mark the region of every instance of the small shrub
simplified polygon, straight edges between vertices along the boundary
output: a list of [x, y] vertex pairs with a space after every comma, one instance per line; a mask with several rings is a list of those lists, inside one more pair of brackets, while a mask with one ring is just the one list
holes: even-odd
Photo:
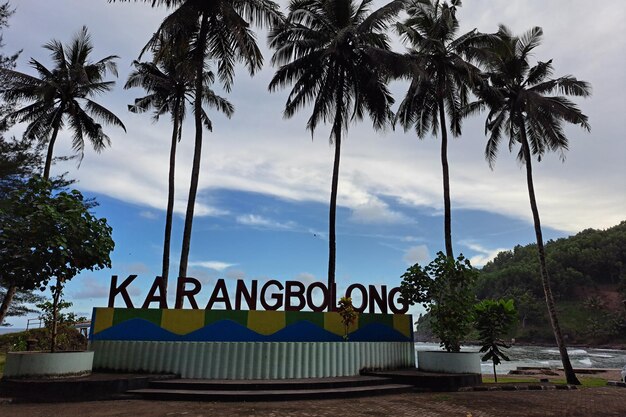
[[461, 254], [456, 260], [448, 257], [439, 251], [437, 257], [425, 267], [416, 264], [409, 268], [406, 273], [402, 275], [402, 282], [400, 287], [402, 299], [412, 305], [418, 303], [423, 304], [430, 316], [432, 332], [440, 339], [442, 347], [449, 351], [458, 352], [464, 339], [471, 330], [473, 318], [473, 308], [475, 301], [473, 288], [477, 278], [477, 271], [472, 268], [470, 262]]

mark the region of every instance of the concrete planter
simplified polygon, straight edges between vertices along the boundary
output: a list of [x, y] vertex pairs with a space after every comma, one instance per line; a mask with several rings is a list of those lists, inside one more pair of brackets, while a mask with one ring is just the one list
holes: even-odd
[[4, 372], [4, 378], [41, 377], [56, 377], [86, 375], [91, 373], [94, 355], [94, 351], [75, 351], [71, 352], [11, 352], [7, 353], [6, 362]]
[[418, 369], [422, 371], [429, 372], [456, 373], [466, 373], [481, 374], [481, 365], [480, 354], [477, 352], [456, 352], [434, 351], [418, 351]]

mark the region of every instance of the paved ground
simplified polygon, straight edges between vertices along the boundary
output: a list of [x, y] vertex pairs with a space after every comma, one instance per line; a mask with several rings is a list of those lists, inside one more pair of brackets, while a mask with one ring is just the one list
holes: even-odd
[[410, 416], [429, 417], [443, 416], [480, 417], [546, 417], [550, 416], [583, 417], [626, 416], [626, 388], [591, 388], [568, 391], [507, 391], [413, 394], [407, 394], [345, 400], [297, 401], [278, 403], [212, 403], [144, 401], [136, 400], [51, 404], [12, 404], [0, 405], [0, 416], [5, 417], [241, 417], [309, 417], [313, 416], [332, 417], [344, 416], [357, 417], [389, 416], [396, 417]]

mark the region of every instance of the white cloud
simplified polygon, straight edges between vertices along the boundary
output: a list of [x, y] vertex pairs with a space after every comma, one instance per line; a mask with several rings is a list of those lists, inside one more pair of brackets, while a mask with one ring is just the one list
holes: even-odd
[[92, 277], [85, 277], [80, 280], [81, 288], [76, 291], [72, 294], [72, 298], [79, 299], [107, 298], [109, 294], [109, 287], [108, 283], [104, 283]]
[[413, 221], [400, 212], [392, 210], [387, 203], [384, 202], [377, 198], [371, 198], [366, 202], [355, 206], [352, 210], [351, 220], [355, 222], [369, 224], [405, 224], [412, 223]]
[[413, 246], [407, 249], [404, 254], [403, 258], [404, 262], [408, 265], [414, 265], [416, 262], [422, 265], [430, 261], [430, 255], [428, 247], [425, 245], [419, 245], [417, 246]]
[[115, 265], [116, 268], [121, 269], [127, 274], [135, 274], [139, 275], [143, 274], [147, 274], [151, 272], [151, 270], [149, 266], [142, 262], [134, 262], [132, 263]]
[[[593, 84], [594, 94], [590, 100], [576, 101], [589, 116], [593, 129], [591, 135], [574, 128], [566, 128], [571, 147], [564, 165], [554, 155], [535, 165], [535, 184], [543, 225], [571, 233], [589, 227], [601, 228], [615, 225], [625, 217], [626, 193], [616, 191], [624, 188], [626, 144], [622, 124], [614, 115], [626, 113], [626, 104], [620, 94], [626, 89], [621, 71], [626, 64], [623, 54], [612, 53], [626, 49], [626, 38], [621, 36], [622, 0], [606, 0], [590, 8], [585, 0], [531, 0], [508, 2], [476, 0], [458, 10], [463, 31], [476, 27], [483, 32], [495, 31], [501, 21], [519, 33], [535, 25], [544, 26], [545, 40], [536, 51], [536, 59], [554, 59], [555, 75], [572, 74]], [[153, 209], [165, 210], [170, 129], [167, 119], [152, 125], [146, 115], [129, 115], [125, 106], [142, 92], [138, 90], [124, 91], [120, 87], [140, 49], [166, 11], [132, 3], [114, 4], [29, 0], [20, 0], [4, 38], [6, 51], [24, 49], [17, 70], [31, 72], [25, 63], [30, 56], [48, 63], [47, 51], [39, 46], [51, 38], [68, 40], [77, 20], [90, 26], [96, 47], [94, 58], [114, 53], [120, 55], [118, 88], [111, 94], [101, 96], [100, 102], [122, 117], [128, 128], [128, 135], [116, 128], [106, 128], [114, 145], [98, 155], [89, 148], [79, 172], [72, 163], [54, 168], [58, 173], [66, 169], [80, 180], [80, 188]], [[253, 192], [293, 201], [329, 202], [333, 149], [327, 142], [329, 126], [320, 125], [312, 142], [305, 126], [311, 108], [304, 109], [290, 121], [280, 118], [288, 91], [268, 94], [266, 88], [274, 70], [267, 64], [253, 80], [239, 70], [230, 98], [237, 110], [231, 122], [215, 114], [213, 133], [206, 133], [196, 211], [197, 216], [217, 216], [229, 213], [211, 200], [211, 190], [222, 189]], [[351, 209], [354, 222], [393, 224], [406, 222], [409, 211], [417, 207], [439, 212], [442, 205], [441, 168], [439, 162], [439, 139], [416, 140], [414, 132], [374, 133], [368, 120], [351, 125], [343, 143], [338, 202], [340, 207]], [[463, 137], [450, 143], [449, 154], [453, 208], [483, 210], [531, 222], [524, 174], [504, 145], [494, 173], [484, 163], [484, 115], [464, 122]], [[184, 214], [193, 149], [193, 122], [188, 118], [179, 148], [176, 175], [176, 213]], [[70, 152], [71, 135], [63, 131], [58, 140], [58, 155]], [[407, 84], [398, 81], [390, 86], [399, 102]], [[63, 19], [47, 19], [56, 9], [71, 10]], [[285, 227], [281, 220], [267, 219], [260, 227]], [[573, 23], [586, 21], [585, 31], [571, 31]], [[20, 135], [24, 127], [16, 126], [11, 133]], [[263, 218], [247, 218], [249, 222], [263, 223]], [[271, 56], [262, 41], [265, 57]], [[394, 203], [403, 204], [401, 213]]]
[[505, 251], [510, 249], [505, 248], [489, 249], [478, 243], [471, 241], [462, 241], [458, 243], [476, 252], [480, 253], [469, 258], [470, 262], [474, 267], [482, 267], [488, 262], [494, 259], [499, 252]]
[[228, 270], [225, 274], [227, 278], [235, 280], [242, 280], [246, 278], [246, 274], [245, 271], [241, 270]]
[[260, 215], [252, 214], [244, 214], [236, 217], [236, 221], [242, 225], [258, 227], [277, 229], [292, 229], [295, 225], [295, 223], [291, 222], [282, 223], [277, 221], [272, 220]]
[[294, 277], [294, 280], [302, 283], [306, 286], [308, 286], [313, 283], [318, 281], [314, 274], [309, 273], [305, 272], [301, 272], [303, 273], [300, 273]]
[[139, 212], [139, 215], [144, 218], [151, 220], [155, 220], [158, 219], [158, 215], [152, 211], [148, 210], [143, 210]]
[[229, 263], [218, 261], [198, 261], [194, 262], [190, 262], [187, 264], [191, 267], [200, 267], [210, 269], [220, 272], [238, 264], [234, 263]]

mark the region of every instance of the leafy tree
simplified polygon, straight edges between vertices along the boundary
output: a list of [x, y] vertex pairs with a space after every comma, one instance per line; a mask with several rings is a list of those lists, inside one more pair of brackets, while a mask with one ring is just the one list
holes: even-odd
[[430, 317], [430, 323], [432, 331], [441, 341], [441, 346], [448, 351], [456, 352], [460, 351], [461, 343], [471, 329], [473, 313], [473, 307], [475, 303], [474, 286], [477, 276], [477, 271], [472, 268], [470, 262], [461, 255], [455, 260], [438, 251], [436, 258], [424, 268], [418, 264], [412, 265], [402, 277], [402, 282], [400, 287], [402, 299], [412, 305], [420, 302], [426, 309]]
[[563, 122], [578, 124], [586, 130], [590, 129], [587, 118], [574, 103], [563, 96], [548, 96], [553, 93], [585, 97], [590, 95], [590, 85], [571, 76], [566, 76], [554, 79], [550, 78], [553, 71], [551, 60], [531, 66], [529, 62], [530, 55], [541, 42], [542, 32], [541, 28], [535, 27], [521, 37], [514, 36], [508, 28], [501, 26], [493, 43], [486, 64], [489, 83], [481, 85], [477, 92], [489, 109], [485, 126], [488, 134], [488, 141], [485, 153], [488, 161], [493, 166], [503, 134], [508, 135], [510, 150], [519, 143], [520, 149], [518, 159], [525, 164], [529, 198], [534, 222], [541, 277], [548, 310], [558, 347], [560, 352], [568, 383], [579, 384], [570, 362], [556, 312], [547, 266], [539, 214], [534, 189], [532, 167], [532, 155], [536, 156], [539, 161], [547, 151], [556, 151], [562, 154], [568, 147], [568, 141], [562, 126]]
[[[135, 69], [129, 76], [125, 88], [142, 87], [149, 95], [136, 99], [134, 105], [129, 106], [130, 111], [136, 113], [142, 113], [152, 109], [154, 121], [158, 121], [161, 116], [169, 114], [173, 124], [169, 161], [168, 190], [168, 198], [163, 250], [162, 273], [166, 289], [169, 275], [169, 267], [171, 232], [174, 206], [175, 182], [175, 170], [177, 143], [181, 140], [182, 132], [182, 124], [185, 118], [187, 106], [193, 104], [195, 89], [195, 69], [191, 62], [192, 54], [187, 39], [181, 39], [168, 41], [162, 36], [154, 49], [155, 60], [151, 62], [133, 62]], [[232, 104], [225, 99], [215, 94], [210, 86], [214, 79], [214, 74], [206, 70], [203, 74], [203, 80], [202, 100], [205, 106], [216, 108], [230, 118], [234, 111]], [[202, 116], [205, 127], [211, 132], [212, 122], [203, 108]]]
[[481, 345], [480, 352], [485, 354], [481, 357], [483, 362], [491, 360], [493, 364], [493, 369], [495, 382], [497, 382], [496, 366], [501, 363], [501, 359], [509, 361], [509, 357], [502, 350], [511, 347], [501, 339], [510, 331], [516, 319], [516, 312], [513, 300], [492, 300], [488, 299], [477, 303], [474, 308], [474, 324], [478, 332]]
[[[72, 325], [77, 323], [86, 321], [88, 319], [83, 316], [79, 316], [73, 312], [63, 312], [73, 306], [73, 303], [60, 299], [59, 300], [56, 306], [56, 323], [59, 325]], [[55, 320], [54, 316], [55, 312], [55, 307], [53, 302], [49, 300], [44, 300], [35, 306], [41, 310], [41, 317], [46, 327], [50, 329], [53, 327]]]
[[[242, 61], [252, 75], [262, 67], [263, 57], [250, 26], [275, 24], [282, 19], [278, 4], [270, 0], [217, 0], [209, 1], [187, 0], [143, 0], [143, 2], [150, 3], [152, 7], [163, 6], [174, 9], [172, 13], [166, 17], [147, 47], [157, 43], [162, 35], [171, 39], [181, 35], [189, 40], [193, 54], [191, 61], [195, 68], [194, 116], [195, 120], [195, 143], [189, 194], [184, 227], [179, 273], [180, 278], [187, 275], [187, 271], [195, 204], [199, 179], [203, 134], [202, 99], [205, 86], [204, 77], [207, 60], [214, 60], [217, 64], [217, 74], [225, 89], [230, 92], [234, 79], [235, 64]], [[131, 0], [118, 0], [122, 2]]]
[[[33, 306], [44, 301], [44, 297], [32, 291], [19, 291], [18, 289], [15, 293], [6, 313], [5, 318], [10, 317], [21, 317], [39, 312]], [[4, 300], [7, 292], [6, 288], [0, 288], [0, 299]], [[0, 326], [12, 326], [5, 321], [0, 324]]]
[[402, 23], [396, 23], [397, 31], [410, 48], [405, 58], [411, 62], [409, 75], [411, 82], [405, 97], [399, 107], [396, 118], [406, 131], [413, 126], [419, 138], [424, 138], [430, 131], [435, 137], [441, 130], [441, 158], [443, 177], [445, 246], [447, 256], [453, 258], [449, 169], [447, 156], [448, 140], [446, 113], [450, 119], [450, 131], [455, 136], [461, 136], [462, 110], [468, 102], [469, 87], [480, 74], [479, 69], [472, 64], [474, 60], [480, 53], [487, 37], [473, 30], [457, 37], [459, 26], [456, 11], [461, 4], [461, 0], [452, 0], [450, 4], [436, 0], [410, 0], [407, 9], [408, 18]]
[[[20, 139], [8, 138], [3, 135], [9, 128], [9, 123], [0, 123], [0, 209], [8, 204], [7, 198], [12, 191], [22, 186], [24, 181], [39, 170], [42, 162], [41, 152], [43, 148], [32, 139], [24, 138]], [[5, 317], [17, 317], [37, 312], [31, 306], [43, 301], [43, 297], [31, 291], [23, 291], [17, 290], [7, 311]], [[14, 12], [8, 1], [0, 5], [0, 48], [4, 47], [2, 39], [2, 30], [8, 26], [8, 20]], [[8, 56], [0, 52], [0, 68], [13, 69], [19, 56], [20, 51]], [[4, 119], [6, 114], [14, 109], [13, 103], [9, 103], [2, 100], [0, 104], [0, 120]], [[0, 299], [4, 300], [7, 293], [7, 288], [0, 288]], [[5, 321], [0, 324], [1, 326], [8, 325]]]
[[110, 111], [94, 101], [94, 96], [111, 90], [115, 82], [103, 80], [109, 70], [117, 76], [115, 60], [117, 56], [109, 56], [96, 62], [88, 61], [93, 47], [86, 27], [83, 27], [67, 46], [54, 39], [43, 46], [51, 52], [54, 67], [50, 69], [31, 57], [30, 66], [38, 73], [38, 77], [33, 76], [5, 68], [0, 69], [0, 75], [6, 84], [0, 91], [7, 102], [27, 102], [26, 106], [8, 113], [5, 118], [6, 122], [27, 122], [26, 136], [47, 143], [48, 147], [43, 175], [45, 179], [49, 179], [54, 147], [58, 133], [68, 125], [73, 133], [72, 148], [82, 157], [85, 145], [84, 141], [85, 135], [98, 153], [111, 143], [98, 121], [119, 126], [125, 130], [123, 123]]
[[623, 299], [624, 306], [626, 309], [626, 273], [621, 279], [618, 286], [618, 290], [620, 294]]
[[[8, 26], [8, 20], [14, 12], [9, 2], [8, 1], [0, 4], [0, 49], [4, 47], [2, 31]], [[17, 59], [21, 51], [8, 56], [0, 52], [0, 69], [12, 69], [15, 67]], [[0, 139], [2, 135], [8, 128], [7, 122], [1, 122], [4, 117], [12, 108], [12, 103], [7, 103], [3, 101], [0, 104]]]
[[110, 229], [105, 219], [97, 219], [89, 210], [95, 204], [84, 199], [81, 193], [77, 190], [54, 192], [50, 182], [38, 177], [33, 177], [21, 188], [11, 193], [8, 206], [0, 209], [0, 263], [3, 267], [0, 271], [0, 282], [7, 290], [0, 308], [0, 323], [4, 320], [9, 306], [17, 290], [27, 290], [46, 287], [52, 279], [54, 283], [51, 287], [53, 298], [53, 322], [51, 342], [51, 351], [55, 351], [56, 321], [59, 301], [65, 284], [81, 271], [99, 269], [111, 266], [110, 253], [114, 247]]
[[292, 0], [289, 4], [289, 13], [285, 21], [279, 25], [275, 25], [269, 35], [270, 48], [276, 49], [271, 62], [279, 67], [269, 85], [270, 92], [293, 84], [283, 115], [290, 119], [299, 109], [312, 104], [312, 113], [307, 123], [307, 129], [313, 134], [319, 122], [333, 121], [329, 141], [335, 145], [329, 215], [329, 246], [328, 285], [331, 289], [335, 281], [336, 251], [336, 210], [342, 136], [347, 131], [350, 122], [362, 119], [365, 113], [369, 114], [376, 129], [384, 128], [392, 119], [390, 106], [394, 101], [386, 85], [385, 74], [379, 60], [390, 48], [385, 28], [403, 7], [404, 1], [393, 1], [375, 11], [370, 11], [372, 0], [365, 0], [359, 3], [352, 0]]

